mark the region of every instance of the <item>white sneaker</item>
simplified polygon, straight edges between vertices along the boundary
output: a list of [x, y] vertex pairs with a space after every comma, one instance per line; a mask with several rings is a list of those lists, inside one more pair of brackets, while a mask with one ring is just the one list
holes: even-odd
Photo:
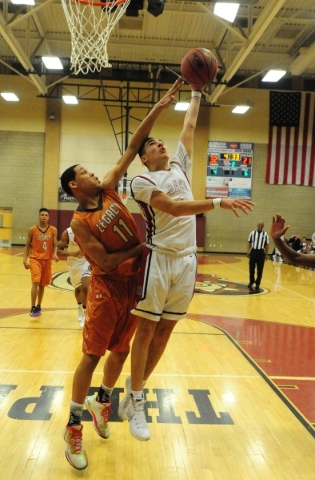
[[150, 431], [147, 424], [147, 420], [145, 417], [144, 408], [145, 400], [138, 400], [132, 399], [129, 405], [128, 413], [130, 412], [129, 426], [129, 430], [131, 434], [138, 440], [142, 442], [150, 439]]
[[86, 407], [92, 416], [93, 420], [93, 425], [95, 430], [102, 438], [106, 439], [110, 437], [110, 428], [108, 422], [110, 416], [112, 412], [111, 405], [110, 401], [104, 404], [101, 403], [96, 400], [97, 392], [93, 396], [86, 397], [85, 404]]
[[77, 318], [79, 322], [81, 322], [83, 314], [84, 314], [84, 310], [82, 304], [80, 305], [78, 305], [78, 309]]
[[131, 377], [129, 376], [126, 380], [125, 384], [126, 394], [122, 400], [119, 404], [118, 411], [118, 415], [122, 421], [127, 421], [128, 419], [127, 411], [129, 404], [131, 401]]
[[85, 319], [85, 308], [84, 310], [82, 306], [82, 313], [80, 321], [80, 327], [82, 328], [84, 327]]
[[88, 464], [87, 456], [85, 452], [82, 440], [82, 433], [83, 425], [76, 425], [72, 427], [67, 425], [64, 429], [63, 434], [64, 439], [67, 444], [65, 452], [65, 456], [67, 460], [71, 466], [78, 470], [82, 470], [86, 468]]
[[129, 422], [129, 428], [130, 432], [137, 440], [142, 441], [146, 441], [150, 439], [150, 431], [147, 425], [144, 409], [145, 399], [140, 400], [136, 400], [131, 398], [128, 409], [126, 410]]
[[272, 257], [273, 261], [276, 261], [276, 256], [274, 254]]

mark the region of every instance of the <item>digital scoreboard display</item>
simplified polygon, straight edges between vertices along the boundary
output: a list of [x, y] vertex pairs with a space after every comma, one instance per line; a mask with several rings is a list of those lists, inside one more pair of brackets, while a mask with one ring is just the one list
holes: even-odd
[[251, 185], [253, 158], [253, 143], [231, 142], [222, 142], [208, 141], [207, 164], [206, 198], [224, 197], [251, 199]]
[[224, 153], [220, 153], [220, 159], [223, 160], [230, 160], [239, 161], [240, 159], [241, 158], [239, 153], [238, 153], [222, 152]]

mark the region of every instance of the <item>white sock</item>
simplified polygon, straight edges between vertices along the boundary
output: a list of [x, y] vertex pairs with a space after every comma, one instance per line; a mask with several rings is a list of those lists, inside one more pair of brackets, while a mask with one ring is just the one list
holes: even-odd
[[138, 400], [143, 400], [143, 394], [142, 390], [140, 391], [135, 391], [131, 390], [131, 392], [133, 399]]

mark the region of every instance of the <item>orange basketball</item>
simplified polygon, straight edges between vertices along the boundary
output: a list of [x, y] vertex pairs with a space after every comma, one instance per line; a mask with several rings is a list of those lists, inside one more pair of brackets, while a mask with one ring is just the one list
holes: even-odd
[[194, 48], [187, 53], [182, 60], [181, 65], [181, 71], [183, 78], [190, 84], [202, 88], [209, 84], [216, 76], [218, 68], [218, 64], [217, 60], [215, 56], [211, 51], [204, 48]]

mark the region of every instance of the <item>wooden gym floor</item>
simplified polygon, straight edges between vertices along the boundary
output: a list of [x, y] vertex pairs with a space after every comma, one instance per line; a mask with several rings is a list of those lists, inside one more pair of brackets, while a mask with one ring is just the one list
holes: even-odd
[[[84, 441], [89, 461], [88, 469], [80, 472], [71, 468], [63, 456], [65, 446], [61, 433], [67, 421], [73, 374], [81, 356], [81, 330], [77, 321], [74, 295], [67, 282], [67, 269], [64, 260], [54, 265], [54, 282], [45, 292], [42, 317], [34, 318], [29, 317], [30, 287], [30, 273], [23, 268], [21, 247], [0, 250], [0, 289], [1, 295], [0, 318], [1, 345], [0, 370], [0, 479], [65, 480], [71, 479], [112, 480], [264, 480], [315, 479], [315, 347], [315, 272], [285, 264], [266, 262], [260, 294], [248, 293], [248, 259], [241, 255], [199, 255], [199, 270], [195, 294], [186, 319], [178, 323], [163, 357], [146, 386], [147, 411], [152, 437], [149, 442], [139, 442], [130, 435], [127, 423], [122, 423], [117, 416], [117, 408], [130, 367], [128, 359], [113, 396], [113, 414], [111, 418], [111, 438], [102, 441], [94, 432], [88, 412], [84, 412]], [[91, 392], [98, 390], [103, 362], [101, 361], [93, 377]]]

